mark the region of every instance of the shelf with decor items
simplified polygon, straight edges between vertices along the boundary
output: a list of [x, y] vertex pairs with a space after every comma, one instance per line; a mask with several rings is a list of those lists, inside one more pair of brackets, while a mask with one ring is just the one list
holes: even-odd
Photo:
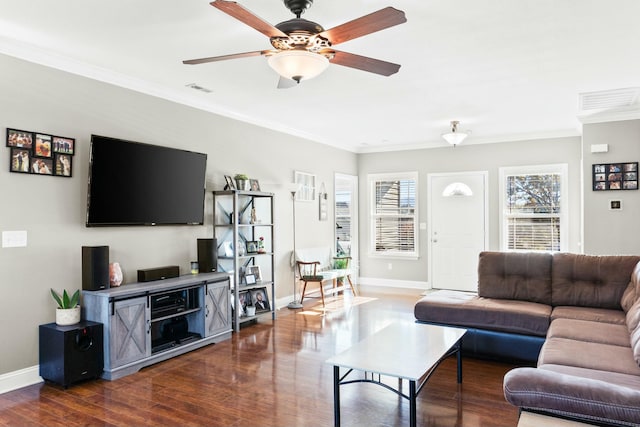
[[275, 297], [274, 222], [274, 193], [255, 191], [226, 190], [213, 192], [213, 221], [214, 237], [217, 241], [218, 261], [218, 271], [228, 273], [231, 278], [231, 302], [234, 331], [238, 332], [243, 324], [256, 321], [259, 317], [271, 314], [272, 320], [276, 319], [274, 303]]

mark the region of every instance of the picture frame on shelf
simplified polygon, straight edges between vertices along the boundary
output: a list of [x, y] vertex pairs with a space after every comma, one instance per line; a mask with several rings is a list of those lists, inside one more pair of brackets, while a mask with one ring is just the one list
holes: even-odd
[[256, 308], [256, 312], [265, 312], [271, 310], [268, 295], [265, 288], [259, 288], [251, 290], [251, 297], [252, 305]]
[[246, 252], [249, 254], [253, 254], [257, 253], [258, 249], [258, 242], [256, 241], [251, 241], [247, 240], [246, 243]]
[[592, 164], [592, 187], [593, 191], [621, 190], [638, 190], [638, 162], [624, 162], [622, 163]]
[[263, 280], [261, 271], [260, 266], [256, 265], [251, 265], [246, 268], [246, 273], [249, 274], [253, 275], [255, 278], [256, 282], [260, 282]]
[[256, 284], [256, 279], [255, 275], [251, 274], [245, 274], [245, 284], [248, 285], [252, 285]]
[[224, 177], [226, 184], [224, 188], [224, 190], [236, 190], [234, 182], [231, 176], [227, 175], [224, 175]]
[[259, 181], [256, 179], [251, 179], [249, 180], [250, 184], [250, 191], [261, 191]]
[[240, 290], [238, 300], [239, 298], [239, 306], [238, 308], [240, 317], [241, 316], [245, 316], [247, 310], [246, 310], [248, 305], [250, 305], [251, 299], [251, 295], [249, 291], [248, 290], [246, 291], [241, 291]]

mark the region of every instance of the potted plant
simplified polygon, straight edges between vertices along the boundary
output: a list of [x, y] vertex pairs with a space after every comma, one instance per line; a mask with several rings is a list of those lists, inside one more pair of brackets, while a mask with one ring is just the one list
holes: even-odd
[[70, 297], [65, 289], [61, 297], [55, 290], [51, 289], [51, 294], [58, 305], [56, 312], [56, 324], [63, 326], [66, 325], [72, 325], [80, 322], [81, 318], [81, 313], [79, 304], [80, 296], [80, 291], [78, 290]]
[[235, 174], [234, 178], [236, 182], [236, 188], [239, 190], [243, 190], [248, 191], [249, 189], [249, 183], [248, 176], [244, 174]]

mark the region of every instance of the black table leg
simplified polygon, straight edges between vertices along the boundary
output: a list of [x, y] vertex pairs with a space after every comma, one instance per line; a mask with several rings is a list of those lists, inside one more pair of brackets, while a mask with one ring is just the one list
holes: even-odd
[[416, 427], [417, 423], [416, 416], [416, 381], [410, 380], [409, 383], [409, 395], [410, 417], [410, 427]]
[[340, 378], [339, 367], [334, 365], [333, 369], [334, 385], [333, 383], [334, 393], [334, 427], [340, 427], [340, 394], [339, 396]]
[[461, 345], [460, 341], [456, 344], [457, 350], [457, 382], [460, 383], [462, 382], [462, 362], [461, 349]]

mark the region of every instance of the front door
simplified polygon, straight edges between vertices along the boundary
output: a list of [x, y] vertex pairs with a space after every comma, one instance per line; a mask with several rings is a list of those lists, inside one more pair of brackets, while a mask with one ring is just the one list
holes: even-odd
[[487, 247], [487, 196], [486, 192], [487, 172], [467, 172], [447, 174], [432, 174], [428, 175], [429, 207], [428, 218], [429, 246], [429, 275], [431, 288], [469, 291], [477, 291], [477, 276], [478, 254]]

